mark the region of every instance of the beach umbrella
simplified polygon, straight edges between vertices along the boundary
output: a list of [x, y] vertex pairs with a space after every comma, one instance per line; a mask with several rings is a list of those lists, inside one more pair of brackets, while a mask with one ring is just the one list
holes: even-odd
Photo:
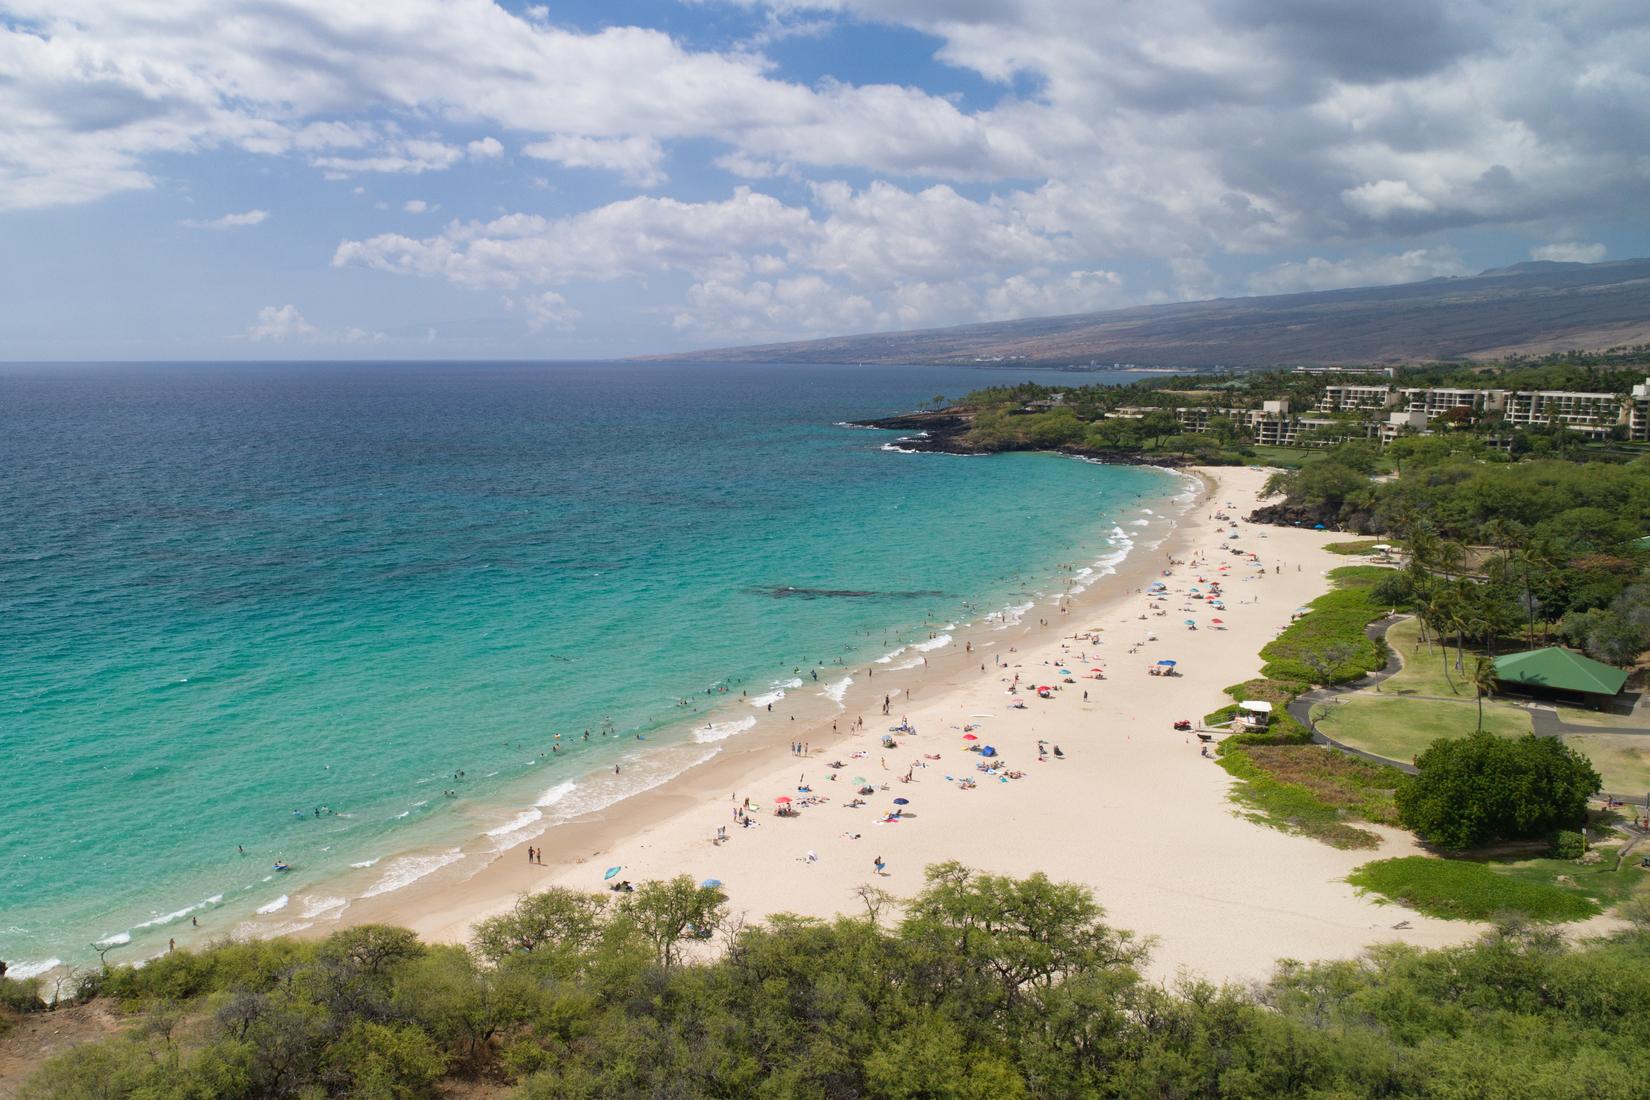
[[895, 798], [893, 801], [895, 805], [905, 805], [909, 804], [909, 800], [905, 798]]
[[1223, 620], [1219, 618], [1213, 618], [1209, 621], [1214, 624], [1223, 624]]
[[612, 879], [615, 876], [622, 870], [622, 866], [614, 866], [607, 869], [603, 876], [604, 881]]
[[978, 739], [977, 735], [972, 733], [968, 733], [963, 735], [963, 739], [973, 741]]
[[855, 785], [862, 786], [867, 785], [868, 780], [863, 777], [854, 777], [852, 781]]
[[1177, 662], [1171, 659], [1162, 659], [1155, 663], [1160, 666], [1175, 666]]
[[776, 804], [788, 804], [792, 802], [792, 799], [788, 796], [780, 796], [775, 799]]
[[1186, 619], [1183, 624], [1190, 626], [1195, 626], [1196, 624], [1195, 619]]
[[701, 883], [701, 888], [719, 888], [724, 885], [721, 880], [713, 878], [708, 878]]

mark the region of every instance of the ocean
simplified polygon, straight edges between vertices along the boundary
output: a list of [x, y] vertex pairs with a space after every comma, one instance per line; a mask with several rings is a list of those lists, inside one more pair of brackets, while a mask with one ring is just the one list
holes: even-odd
[[441, 866], [538, 833], [553, 854], [556, 822], [658, 783], [759, 723], [834, 707], [853, 666], [1059, 589], [1061, 562], [1103, 567], [1127, 551], [1129, 520], [1183, 490], [1175, 474], [1028, 453], [979, 458], [897, 452], [892, 435], [843, 425], [1000, 381], [1115, 382], [1127, 376], [953, 368], [620, 364], [189, 364], [0, 366], [0, 954], [19, 975], [94, 960], [97, 943], [117, 962], [153, 957], [194, 915], [223, 930], [252, 915], [335, 916], [351, 899], [316, 896], [317, 886], [351, 868], [373, 871], [364, 895], [394, 890]]

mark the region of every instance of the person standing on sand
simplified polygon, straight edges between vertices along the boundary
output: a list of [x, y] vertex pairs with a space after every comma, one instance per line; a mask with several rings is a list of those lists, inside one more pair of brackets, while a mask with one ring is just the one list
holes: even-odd
[[884, 876], [886, 865], [879, 854], [874, 860], [874, 872], [879, 876]]

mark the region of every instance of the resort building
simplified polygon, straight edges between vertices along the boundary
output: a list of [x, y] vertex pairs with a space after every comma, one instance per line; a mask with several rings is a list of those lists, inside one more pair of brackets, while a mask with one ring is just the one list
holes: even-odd
[[1404, 410], [1396, 410], [1389, 413], [1387, 420], [1379, 425], [1379, 436], [1382, 447], [1389, 443], [1407, 430], [1413, 433], [1425, 433], [1431, 419], [1424, 409], [1414, 407]]
[[1650, 441], [1650, 378], [1646, 382], [1635, 385], [1632, 390], [1629, 405], [1628, 438], [1635, 441]]
[[1325, 392], [1317, 407], [1321, 412], [1336, 412], [1360, 410], [1379, 411], [1393, 406], [1399, 400], [1397, 392], [1387, 385], [1331, 385], [1325, 387]]
[[1457, 409], [1467, 409], [1475, 419], [1489, 412], [1499, 412], [1504, 408], [1508, 392], [1504, 390], [1449, 388], [1407, 388], [1400, 391], [1405, 405], [1411, 409], [1421, 409], [1429, 420]]
[[1618, 394], [1557, 391], [1516, 391], [1506, 395], [1505, 418], [1508, 424], [1521, 427], [1540, 426], [1563, 426], [1596, 438], [1606, 437], [1617, 424], [1630, 424], [1631, 401]]

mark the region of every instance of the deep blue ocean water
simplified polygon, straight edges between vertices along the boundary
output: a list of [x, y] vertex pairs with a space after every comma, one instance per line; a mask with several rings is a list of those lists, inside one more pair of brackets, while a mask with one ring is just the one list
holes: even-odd
[[[784, 690], [819, 707], [837, 660], [851, 663], [1026, 597], [1062, 562], [1101, 556], [1119, 518], [1180, 491], [1171, 474], [1036, 455], [965, 458], [887, 452], [888, 435], [839, 425], [999, 381], [1106, 381], [1116, 377], [937, 368], [686, 365], [156, 365], [0, 367], [0, 956], [15, 965], [87, 959], [93, 939], [134, 937], [113, 959], [151, 956], [193, 912], [221, 925], [358, 863], [381, 860], [385, 891], [427, 869], [393, 856], [416, 844], [531, 828], [624, 793], [582, 780], [638, 744], [706, 746], [769, 713], [738, 698]], [[875, 593], [871, 596], [775, 596], [784, 587]], [[656, 781], [643, 761], [623, 782]]]

